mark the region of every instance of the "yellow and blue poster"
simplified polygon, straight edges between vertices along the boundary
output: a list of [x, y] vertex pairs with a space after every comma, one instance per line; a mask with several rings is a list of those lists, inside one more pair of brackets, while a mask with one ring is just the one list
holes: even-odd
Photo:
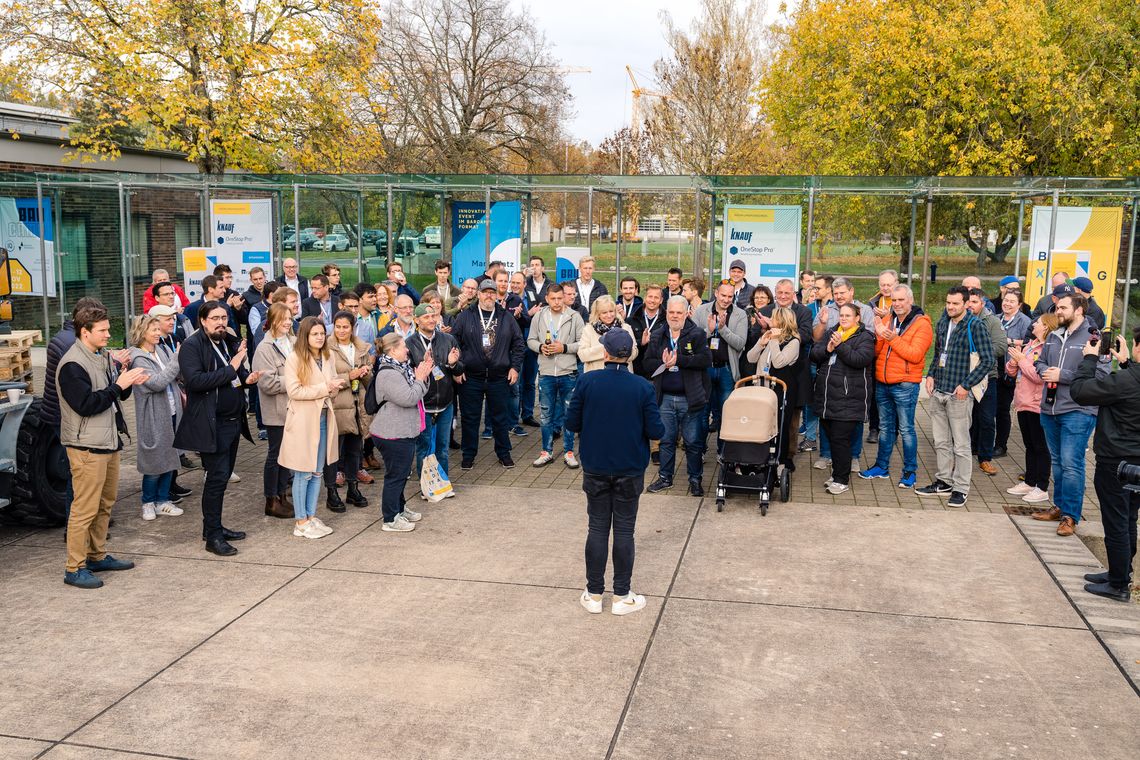
[[1078, 277], [1087, 277], [1093, 282], [1095, 299], [1107, 315], [1111, 315], [1114, 299], [1123, 220], [1123, 209], [1119, 207], [1059, 207], [1052, 251], [1049, 247], [1052, 207], [1041, 206], [1033, 209], [1030, 249], [1025, 291], [1027, 303], [1033, 306], [1044, 294], [1054, 273], [1063, 272], [1068, 274], [1070, 281]]
[[745, 263], [747, 280], [751, 285], [763, 284], [774, 290], [777, 280], [786, 278], [797, 281], [800, 252], [802, 211], [800, 206], [773, 206], [729, 205], [725, 207], [721, 271], [727, 277], [731, 261], [739, 259]]
[[489, 260], [486, 254], [486, 208], [483, 202], [455, 201], [452, 205], [452, 276], [455, 284], [460, 286], [465, 279], [480, 277], [489, 261], [502, 261], [511, 274], [520, 268], [521, 235], [521, 201], [499, 201], [491, 204], [490, 233], [491, 250]]
[[[5, 197], [0, 199], [0, 246], [8, 250], [8, 266], [11, 272], [12, 295], [43, 295], [45, 284], [43, 280], [46, 266], [46, 279], [47, 295], [55, 297], [55, 261], [52, 207], [50, 198], [43, 198], [43, 213], [44, 225], [40, 225], [40, 214], [36, 198], [17, 198]], [[45, 258], [41, 261], [41, 237], [43, 248], [42, 253]]]
[[[249, 269], [259, 265], [272, 277], [272, 252], [274, 236], [272, 199], [210, 199], [209, 247], [184, 249], [184, 285], [187, 296], [193, 300], [201, 296], [201, 280], [219, 264], [227, 264], [233, 272], [233, 289], [240, 293], [249, 287]], [[190, 264], [204, 267], [202, 269], [190, 268]]]

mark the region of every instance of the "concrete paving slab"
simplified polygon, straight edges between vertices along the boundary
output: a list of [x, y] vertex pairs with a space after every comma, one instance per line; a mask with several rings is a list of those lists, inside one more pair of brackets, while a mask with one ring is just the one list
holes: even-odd
[[40, 531], [42, 529], [20, 525], [0, 523], [0, 546], [6, 545], [26, 538]]
[[770, 603], [971, 619], [1084, 627], [1005, 515], [956, 515], [888, 509], [790, 504], [774, 506], [766, 518], [753, 511], [702, 509], [672, 595], [681, 597]]
[[[321, 505], [317, 515], [335, 532], [316, 541], [292, 536], [294, 520], [265, 517], [262, 503], [228, 493], [223, 522], [228, 527], [247, 532], [247, 539], [234, 543], [240, 554], [226, 559], [206, 552], [201, 537], [202, 523], [200, 503], [192, 497], [181, 502], [186, 513], [176, 517], [160, 517], [153, 521], [143, 521], [139, 509], [125, 509], [122, 501], [117, 508], [108, 548], [112, 552], [227, 562], [273, 564], [301, 568], [310, 566], [379, 519], [379, 507], [353, 508], [342, 514], [331, 513]], [[63, 548], [62, 528], [32, 534], [19, 540], [21, 544]]]
[[140, 760], [157, 757], [152, 754], [143, 754], [96, 747], [67, 744], [61, 744], [55, 746], [43, 756], [43, 760]]
[[457, 758], [575, 758], [604, 756], [654, 622], [653, 615], [588, 615], [578, 606], [575, 592], [414, 578], [397, 578], [313, 569], [73, 736], [75, 742], [199, 758], [268, 758], [319, 755], [344, 759], [386, 757]]
[[0, 756], [6, 760], [30, 760], [36, 757], [47, 748], [51, 746], [50, 743], [32, 740], [21, 739], [10, 737], [0, 736]]
[[[585, 586], [583, 551], [587, 528], [585, 495], [579, 490], [560, 493], [543, 490], [465, 486], [456, 497], [434, 505], [421, 501], [413, 507], [425, 515], [412, 534], [395, 534], [382, 531], [380, 524], [373, 525], [321, 561], [317, 567], [326, 568], [581, 589]], [[697, 508], [698, 499], [643, 494], [640, 502], [636, 533], [636, 559], [633, 587], [638, 593], [664, 595], [669, 585]], [[612, 564], [607, 571], [607, 583], [612, 582]]]
[[1101, 637], [1111, 650], [1121, 668], [1127, 673], [1133, 684], [1140, 685], [1140, 635], [1134, 633], [1130, 634], [1109, 632], [1101, 632]]
[[104, 574], [105, 587], [88, 592], [63, 585], [64, 555], [62, 546], [51, 549], [15, 544], [0, 548], [0, 567], [4, 567], [4, 582], [0, 589], [0, 642], [0, 674], [0, 733], [60, 739], [295, 576], [297, 569], [121, 555], [139, 562], [133, 571]]
[[700, 601], [669, 600], [615, 749], [614, 758], [831, 758], [988, 758], [1007, 757], [1132, 759], [1140, 742], [1140, 727], [1135, 718], [1140, 702], [1089, 632], [1010, 625]]

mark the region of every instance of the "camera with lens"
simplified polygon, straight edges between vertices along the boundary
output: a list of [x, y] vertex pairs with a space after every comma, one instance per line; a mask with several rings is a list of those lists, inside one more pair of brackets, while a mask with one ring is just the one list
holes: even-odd
[[1118, 467], [1117, 476], [1126, 491], [1136, 494], [1140, 494], [1140, 465], [1132, 464], [1125, 462], [1121, 462]]

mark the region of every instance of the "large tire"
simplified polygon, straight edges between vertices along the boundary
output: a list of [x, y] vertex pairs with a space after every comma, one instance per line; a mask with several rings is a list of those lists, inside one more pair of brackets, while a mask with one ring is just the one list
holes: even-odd
[[68, 506], [68, 487], [70, 471], [66, 452], [54, 427], [41, 421], [42, 399], [35, 398], [27, 411], [21, 425], [17, 450], [17, 471], [11, 485], [12, 505], [5, 511], [7, 517], [14, 517], [28, 524], [55, 527], [65, 525]]

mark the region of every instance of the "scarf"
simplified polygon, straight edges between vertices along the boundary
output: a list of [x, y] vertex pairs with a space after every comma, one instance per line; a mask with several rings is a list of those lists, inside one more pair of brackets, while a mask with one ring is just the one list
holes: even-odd
[[593, 322], [591, 325], [599, 337], [600, 338], [612, 329], [621, 329], [622, 324], [620, 318], [615, 316], [614, 322], [608, 325], [600, 321]]
[[857, 324], [845, 330], [837, 326], [835, 331], [841, 336], [841, 342], [845, 341], [849, 338], [859, 329], [859, 325]]
[[410, 385], [415, 382], [414, 371], [410, 364], [406, 362], [398, 362], [386, 354], [381, 354], [378, 361], [382, 365], [390, 366], [401, 371]]

